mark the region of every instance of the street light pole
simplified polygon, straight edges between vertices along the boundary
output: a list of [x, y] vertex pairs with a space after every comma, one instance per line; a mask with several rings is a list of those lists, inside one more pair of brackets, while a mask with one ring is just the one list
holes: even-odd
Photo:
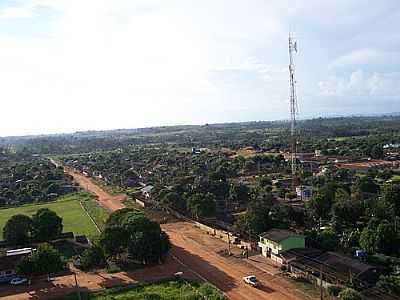
[[79, 300], [81, 300], [81, 295], [80, 290], [77, 279], [76, 272], [74, 272], [75, 286], [77, 291], [78, 299]]

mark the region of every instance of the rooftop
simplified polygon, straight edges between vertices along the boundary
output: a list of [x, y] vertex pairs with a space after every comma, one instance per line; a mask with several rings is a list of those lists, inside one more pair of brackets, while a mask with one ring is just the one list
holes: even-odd
[[291, 231], [283, 229], [272, 229], [268, 231], [261, 234], [260, 237], [265, 238], [269, 240], [271, 240], [275, 242], [279, 242], [284, 240], [292, 236], [302, 236], [292, 231]]

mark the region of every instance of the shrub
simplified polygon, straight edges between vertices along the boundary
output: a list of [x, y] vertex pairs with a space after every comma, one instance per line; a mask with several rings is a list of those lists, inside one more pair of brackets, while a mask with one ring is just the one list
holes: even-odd
[[353, 289], [349, 288], [346, 288], [339, 292], [338, 299], [343, 300], [362, 300], [362, 298], [361, 294], [357, 291]]
[[105, 265], [105, 258], [104, 253], [102, 248], [96, 245], [94, 245], [94, 246], [88, 249], [87, 249], [82, 253], [80, 262], [80, 266], [82, 270], [88, 270], [97, 267], [101, 267]]
[[327, 289], [329, 295], [332, 296], [337, 297], [341, 291], [342, 289], [342, 287], [338, 286], [329, 286]]

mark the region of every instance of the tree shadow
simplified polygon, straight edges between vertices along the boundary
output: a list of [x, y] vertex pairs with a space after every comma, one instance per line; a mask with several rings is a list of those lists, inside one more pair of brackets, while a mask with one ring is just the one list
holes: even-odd
[[[146, 266], [141, 269], [129, 270], [113, 274], [102, 272], [83, 273], [78, 274], [78, 283], [82, 286], [78, 289], [82, 292], [86, 292], [117, 287], [127, 287], [139, 282], [156, 282], [163, 279], [169, 278], [173, 278], [177, 272], [183, 272], [181, 277], [186, 280], [199, 283], [208, 281], [225, 293], [236, 287], [235, 279], [201, 257], [189, 252], [183, 248], [174, 245], [166, 258], [164, 263]], [[69, 276], [59, 277], [54, 280], [49, 282], [42, 278], [34, 278], [32, 286], [16, 286], [6, 285], [0, 286], [0, 300], [4, 297], [15, 295], [16, 298], [21, 299], [26, 295], [25, 299], [51, 299], [62, 298], [77, 291], [75, 284], [73, 275], [67, 275]], [[273, 292], [268, 289], [267, 292]]]
[[189, 252], [183, 248], [173, 245], [171, 252], [171, 256], [180, 264], [181, 268], [186, 270], [186, 275], [184, 272], [184, 277], [190, 279], [203, 282], [205, 281], [210, 282], [224, 292], [228, 292], [237, 286], [235, 279], [226, 273], [210, 263], [199, 256], [195, 254]]

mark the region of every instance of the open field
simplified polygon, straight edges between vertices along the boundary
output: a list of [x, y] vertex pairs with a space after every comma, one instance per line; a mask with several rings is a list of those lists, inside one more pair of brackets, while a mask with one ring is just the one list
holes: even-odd
[[2, 230], [5, 224], [10, 217], [16, 214], [23, 214], [31, 216], [40, 208], [48, 208], [54, 211], [63, 218], [64, 231], [66, 232], [71, 231], [78, 234], [84, 234], [88, 236], [94, 236], [100, 234], [82, 207], [79, 201], [82, 197], [87, 197], [87, 195], [79, 193], [75, 193], [61, 197], [56, 201], [34, 204], [25, 205], [17, 207], [2, 209], [0, 211], [0, 236], [2, 239]]
[[[94, 294], [83, 294], [81, 299], [94, 300], [129, 299], [133, 300], [152, 299], [174, 299], [178, 300], [182, 299], [205, 299], [205, 297], [209, 297], [210, 299], [221, 300], [225, 298], [209, 285], [205, 284], [198, 285], [184, 280], [170, 279], [166, 279], [159, 282], [147, 284], [142, 284], [126, 289], [112, 289], [108, 291]], [[74, 300], [79, 298], [75, 294], [73, 294], [65, 298], [67, 300]]]

